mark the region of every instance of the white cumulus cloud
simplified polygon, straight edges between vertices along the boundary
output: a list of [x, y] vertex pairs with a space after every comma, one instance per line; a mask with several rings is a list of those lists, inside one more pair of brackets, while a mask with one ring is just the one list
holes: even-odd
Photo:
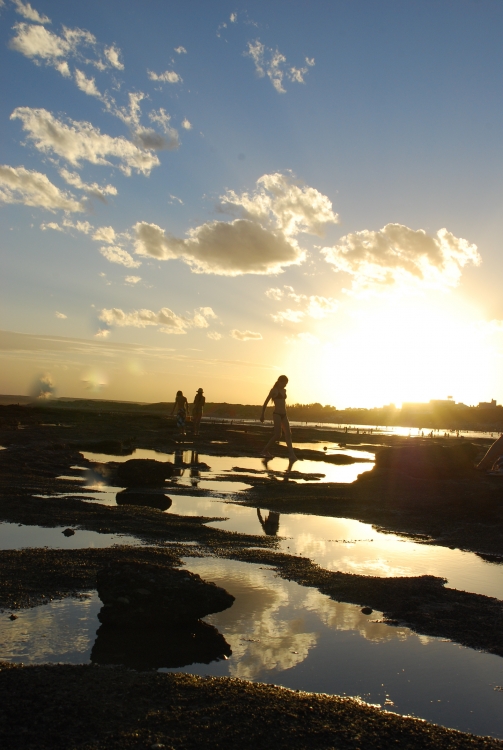
[[207, 333], [207, 337], [212, 340], [219, 340], [222, 338], [222, 334], [216, 331], [211, 331]]
[[241, 341], [256, 340], [262, 340], [262, 334], [257, 332], [253, 332], [248, 330], [242, 331], [237, 329], [233, 329], [230, 333], [231, 336], [236, 339]]
[[45, 208], [51, 211], [60, 210], [72, 212], [83, 212], [84, 206], [72, 196], [63, 192], [52, 183], [45, 174], [32, 170], [28, 170], [23, 167], [16, 168], [6, 165], [0, 165], [0, 202], [9, 203], [19, 203], [29, 206]]
[[187, 50], [182, 46], [181, 45], [178, 47], [173, 49], [178, 54], [187, 54]]
[[184, 118], [184, 119], [181, 124], [181, 125], [184, 129], [188, 130], [192, 129], [192, 125], [188, 119], [186, 118]]
[[480, 264], [481, 259], [476, 246], [461, 238], [456, 237], [445, 229], [441, 229], [434, 235], [429, 235], [423, 229], [415, 230], [401, 224], [389, 224], [378, 231], [365, 230], [343, 236], [336, 247], [326, 247], [321, 250], [328, 262], [334, 266], [334, 270], [346, 272], [353, 277], [353, 291], [394, 287], [408, 287], [447, 288], [456, 286], [459, 282], [463, 267], [469, 263]]
[[132, 170], [148, 175], [152, 168], [160, 164], [158, 157], [147, 150], [142, 149], [124, 137], [113, 137], [102, 133], [89, 122], [81, 121], [71, 121], [67, 124], [56, 118], [45, 109], [33, 109], [29, 107], [19, 107], [11, 114], [11, 119], [19, 119], [25, 132], [38, 150], [45, 153], [53, 153], [65, 159], [74, 166], [79, 166], [83, 160], [91, 163], [112, 166], [110, 159], [116, 159], [117, 165], [126, 175], [130, 175]]
[[110, 245], [108, 246], [104, 246], [100, 248], [100, 252], [109, 262], [119, 264], [129, 268], [138, 268], [142, 263], [134, 260], [134, 259], [126, 250], [119, 246], [115, 245]]
[[58, 319], [67, 319], [67, 315], [58, 311], [57, 312], [56, 310], [55, 315]]
[[49, 17], [40, 14], [37, 10], [32, 7], [30, 3], [24, 3], [20, 0], [14, 0], [15, 8], [16, 12], [21, 15], [28, 20], [36, 23], [43, 24], [51, 23]]
[[88, 78], [80, 69], [75, 69], [75, 80], [78, 88], [88, 95], [93, 96], [97, 98], [102, 99], [102, 95], [96, 86], [95, 82], [95, 78]]
[[149, 79], [155, 81], [161, 82], [176, 83], [182, 83], [182, 78], [175, 71], [171, 71], [167, 70], [163, 73], [159, 74], [149, 70], [147, 71]]
[[71, 172], [64, 168], [62, 168], [58, 171], [65, 181], [72, 186], [87, 193], [93, 197], [97, 198], [106, 203], [106, 195], [117, 195], [117, 189], [112, 184], [101, 186], [96, 183], [85, 183], [77, 172]]
[[109, 226], [104, 227], [99, 227], [94, 234], [92, 238], [93, 240], [107, 243], [108, 244], [113, 244], [116, 239], [116, 233], [113, 227]]
[[125, 282], [129, 284], [134, 285], [140, 282], [141, 281], [141, 277], [132, 275], [130, 276], [126, 276], [125, 278]]
[[121, 51], [114, 44], [109, 47], [105, 47], [104, 52], [105, 57], [107, 58], [111, 66], [119, 70], [124, 70], [124, 64], [121, 62], [120, 57]]
[[136, 253], [165, 260], [180, 259], [192, 267], [194, 272], [234, 276], [244, 274], [268, 274], [279, 273], [287, 266], [303, 262], [306, 252], [299, 246], [295, 236], [301, 233], [322, 234], [325, 225], [338, 222], [338, 217], [332, 210], [332, 204], [328, 198], [315, 189], [293, 180], [291, 176], [278, 173], [261, 177], [254, 192], [238, 194], [229, 190], [221, 199], [219, 210], [240, 217], [228, 222], [220, 221], [208, 222], [188, 231], [186, 238], [178, 238], [166, 233], [159, 225], [139, 221], [134, 227]]

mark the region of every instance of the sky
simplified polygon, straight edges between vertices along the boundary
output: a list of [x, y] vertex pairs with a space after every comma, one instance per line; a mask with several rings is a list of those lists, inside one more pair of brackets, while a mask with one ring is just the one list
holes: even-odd
[[76, 2], [0, 0], [0, 270], [0, 393], [150, 401], [172, 401], [178, 388], [190, 399], [201, 386], [208, 401], [261, 404], [279, 374], [289, 376], [288, 401], [360, 408], [449, 397], [467, 404], [503, 398], [503, 302], [500, 279], [503, 273], [503, 67], [501, 51], [502, 0], [277, 0], [270, 2], [119, 0]]

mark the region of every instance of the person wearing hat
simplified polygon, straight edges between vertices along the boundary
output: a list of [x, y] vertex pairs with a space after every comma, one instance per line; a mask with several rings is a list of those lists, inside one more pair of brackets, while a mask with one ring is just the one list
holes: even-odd
[[192, 410], [193, 428], [193, 432], [194, 436], [199, 435], [199, 429], [205, 403], [205, 398], [203, 394], [203, 389], [199, 388], [195, 396], [193, 405]]

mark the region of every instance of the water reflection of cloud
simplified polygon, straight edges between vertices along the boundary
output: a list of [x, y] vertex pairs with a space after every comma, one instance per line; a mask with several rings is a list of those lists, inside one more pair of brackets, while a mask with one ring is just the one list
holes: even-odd
[[31, 664], [55, 661], [78, 663], [87, 662], [99, 623], [96, 616], [101, 604], [96, 594], [89, 596], [83, 595], [79, 602], [74, 599], [53, 602], [48, 606], [41, 606], [20, 612], [17, 620], [11, 621], [6, 618], [0, 625], [0, 646], [3, 659], [7, 661], [20, 662]]
[[310, 631], [304, 617], [299, 615], [303, 604], [297, 600], [299, 594], [302, 600], [308, 592], [299, 587], [295, 601], [295, 612], [292, 608], [292, 586], [278, 578], [266, 577], [261, 569], [244, 563], [232, 563], [232, 570], [222, 562], [189, 560], [188, 568], [199, 573], [199, 567], [205, 567], [203, 577], [225, 587], [237, 598], [231, 609], [206, 619], [220, 630], [231, 645], [233, 656], [229, 663], [229, 675], [236, 677], [255, 680], [262, 672], [287, 670], [302, 662], [317, 642], [317, 634]]

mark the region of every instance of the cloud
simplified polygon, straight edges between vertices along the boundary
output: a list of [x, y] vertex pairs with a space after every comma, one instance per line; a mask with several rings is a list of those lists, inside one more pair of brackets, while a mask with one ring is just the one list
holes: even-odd
[[116, 239], [116, 233], [112, 226], [108, 226], [106, 227], [101, 227], [97, 229], [92, 238], [93, 240], [98, 241], [104, 242], [109, 244], [113, 244]]
[[171, 204], [175, 202], [179, 203], [180, 205], [184, 205], [184, 202], [178, 197], [174, 195], [170, 194], [169, 195], [170, 201], [167, 202], [171, 203]]
[[241, 341], [254, 340], [262, 340], [262, 334], [256, 332], [248, 331], [250, 330], [241, 331], [237, 329], [233, 329], [230, 333], [231, 336], [236, 339]]
[[215, 331], [211, 331], [207, 333], [207, 337], [212, 340], [219, 340], [222, 338], [222, 334], [219, 333]]
[[236, 23], [237, 21], [237, 13], [231, 13], [230, 16], [230, 22], [232, 23]]
[[88, 95], [101, 99], [103, 98], [96, 86], [94, 78], [87, 78], [85, 74], [79, 69], [75, 69], [75, 80], [78, 88]]
[[104, 52], [105, 57], [107, 58], [111, 66], [119, 70], [124, 70], [124, 64], [120, 60], [120, 56], [121, 52], [114, 44], [109, 47], [105, 47]]
[[93, 197], [97, 198], [103, 202], [106, 202], [106, 195], [117, 195], [118, 191], [113, 185], [109, 185], [101, 186], [96, 183], [84, 183], [79, 174], [75, 172], [71, 172], [64, 168], [59, 169], [60, 174], [66, 182], [74, 187], [87, 193]]
[[133, 257], [125, 250], [119, 246], [115, 245], [100, 247], [100, 252], [109, 262], [119, 264], [129, 268], [136, 268], [140, 266], [142, 262], [135, 261]]
[[477, 247], [466, 240], [456, 237], [445, 229], [441, 229], [433, 236], [428, 234], [423, 230], [414, 230], [399, 224], [389, 224], [378, 231], [365, 230], [343, 236], [336, 247], [324, 247], [321, 251], [328, 263], [332, 264], [336, 272], [343, 271], [353, 276], [352, 291], [396, 287], [417, 287], [446, 289], [457, 286], [464, 266], [470, 263], [479, 266], [481, 259]]
[[28, 20], [36, 23], [43, 24], [51, 23], [51, 21], [48, 17], [44, 15], [40, 15], [38, 11], [33, 8], [29, 3], [24, 3], [20, 0], [13, 0], [16, 7], [16, 12], [18, 13]]
[[151, 128], [138, 128], [135, 133], [136, 142], [143, 148], [153, 150], [176, 150], [180, 145], [178, 134], [175, 128], [170, 129], [168, 138]]
[[65, 218], [62, 223], [62, 226], [55, 222], [42, 223], [40, 227], [43, 231], [50, 229], [57, 231], [64, 232], [69, 229], [74, 229], [82, 233], [87, 234], [92, 231], [93, 227], [88, 221], [80, 221], [74, 222], [70, 220]]
[[233, 276], [249, 273], [256, 274], [279, 273], [285, 266], [300, 262], [304, 258], [304, 254], [293, 241], [289, 241], [282, 235], [262, 228], [258, 223], [247, 220], [236, 220], [232, 222], [210, 222], [189, 231], [188, 239], [180, 239], [167, 235], [158, 225], [139, 222], [134, 226], [136, 254], [166, 260], [179, 258], [191, 266], [194, 272]]
[[52, 183], [45, 174], [32, 170], [28, 170], [23, 167], [16, 168], [6, 165], [0, 165], [0, 202], [9, 203], [19, 203], [29, 206], [44, 208], [51, 211], [60, 210], [72, 212], [83, 212], [84, 206], [72, 196], [63, 192]]
[[[102, 71], [110, 67], [121, 70], [125, 68], [120, 59], [120, 50], [114, 45], [103, 47], [91, 32], [78, 28], [70, 29], [63, 25], [61, 35], [55, 33], [48, 30], [41, 24], [50, 22], [47, 17], [34, 17], [39, 14], [32, 9], [30, 5], [14, 0], [20, 13], [37, 24], [17, 23], [14, 27], [15, 35], [10, 41], [10, 47], [18, 51], [38, 64], [44, 63], [57, 69], [63, 76], [67, 77], [71, 75], [68, 60], [74, 57], [80, 64], [91, 65]], [[89, 53], [95, 56], [89, 59]]]
[[108, 337], [110, 334], [110, 330], [108, 329], [99, 329], [97, 333], [95, 335], [96, 338], [104, 338], [102, 339], [108, 338]]
[[289, 308], [287, 310], [279, 312], [276, 314], [272, 314], [273, 321], [281, 323], [286, 322], [298, 323], [302, 321], [305, 316], [305, 312], [298, 310], [293, 310]]
[[309, 68], [315, 65], [314, 58], [304, 58], [308, 67], [302, 67], [300, 68], [292, 66], [288, 67], [286, 57], [276, 49], [268, 48], [257, 39], [253, 42], [248, 42], [248, 49], [244, 54], [252, 59], [255, 65], [256, 72], [259, 77], [263, 77], [267, 76], [278, 93], [286, 93], [283, 83], [285, 79], [295, 83], [305, 83], [304, 77], [307, 73]]
[[147, 72], [150, 80], [161, 82], [166, 82], [174, 84], [183, 82], [181, 77], [174, 71], [170, 71], [166, 70], [164, 73], [158, 74], [152, 71], [148, 70]]
[[279, 288], [271, 288], [265, 291], [265, 295], [270, 299], [277, 301], [285, 298], [289, 298], [302, 305], [301, 309], [297, 310], [288, 309], [271, 315], [274, 320], [279, 323], [288, 322], [299, 323], [306, 317], [310, 317], [316, 319], [322, 319], [337, 311], [339, 304], [335, 299], [316, 295], [311, 295], [297, 294], [293, 287], [284, 285], [283, 289]]
[[217, 318], [211, 307], [195, 309], [193, 318], [178, 315], [166, 307], [157, 312], [145, 309], [137, 310], [127, 313], [118, 308], [100, 310], [99, 319], [110, 326], [143, 328], [149, 326], [158, 326], [161, 332], [172, 334], [185, 334], [190, 327], [207, 327], [206, 318]]
[[271, 288], [267, 290], [266, 289], [265, 295], [270, 299], [274, 299], [272, 300], [278, 301], [283, 297], [284, 293], [281, 288]]
[[57, 119], [45, 109], [34, 109], [27, 107], [19, 107], [11, 114], [11, 119], [19, 119], [25, 132], [38, 150], [45, 153], [53, 153], [65, 159], [75, 166], [80, 166], [80, 161], [87, 161], [94, 164], [113, 166], [110, 158], [116, 159], [119, 167], [125, 175], [130, 175], [132, 170], [148, 175], [152, 168], [160, 164], [158, 157], [147, 150], [143, 150], [123, 137], [114, 137], [103, 134], [90, 123], [83, 121], [71, 121], [68, 125]]
[[256, 220], [280, 230], [285, 235], [294, 236], [301, 232], [322, 236], [326, 224], [338, 224], [339, 217], [332, 209], [332, 204], [327, 196], [295, 179], [291, 174], [273, 173], [264, 175], [257, 180], [255, 191], [238, 194], [230, 189], [222, 198], [220, 205], [221, 210]]
[[315, 189], [293, 180], [292, 176], [276, 173], [259, 178], [254, 192], [238, 194], [230, 190], [222, 197], [218, 210], [239, 216], [231, 222], [212, 221], [190, 230], [184, 240], [168, 234], [158, 225], [139, 221], [134, 227], [136, 253], [164, 260], [179, 259], [190, 265], [194, 272], [234, 276], [245, 274], [268, 274], [279, 273], [287, 266], [301, 263], [305, 257], [305, 252], [293, 238], [300, 233], [321, 234], [326, 224], [338, 222], [338, 215], [333, 213], [331, 201]]
[[55, 315], [58, 319], [67, 319], [67, 315], [58, 311], [57, 312], [56, 310]]
[[174, 51], [178, 54], [187, 54], [187, 50], [182, 46], [178, 46], [180, 47], [174, 48]]
[[208, 320], [215, 319], [218, 317], [214, 312], [211, 307], [201, 307], [194, 310], [194, 315], [192, 321], [194, 327], [202, 328], [206, 328], [210, 326]]
[[141, 277], [137, 276], [126, 276], [125, 279], [126, 283], [131, 284], [133, 285], [138, 283], [141, 281]]
[[192, 125], [188, 119], [186, 118], [182, 121], [181, 125], [184, 129], [188, 130], [192, 129]]

